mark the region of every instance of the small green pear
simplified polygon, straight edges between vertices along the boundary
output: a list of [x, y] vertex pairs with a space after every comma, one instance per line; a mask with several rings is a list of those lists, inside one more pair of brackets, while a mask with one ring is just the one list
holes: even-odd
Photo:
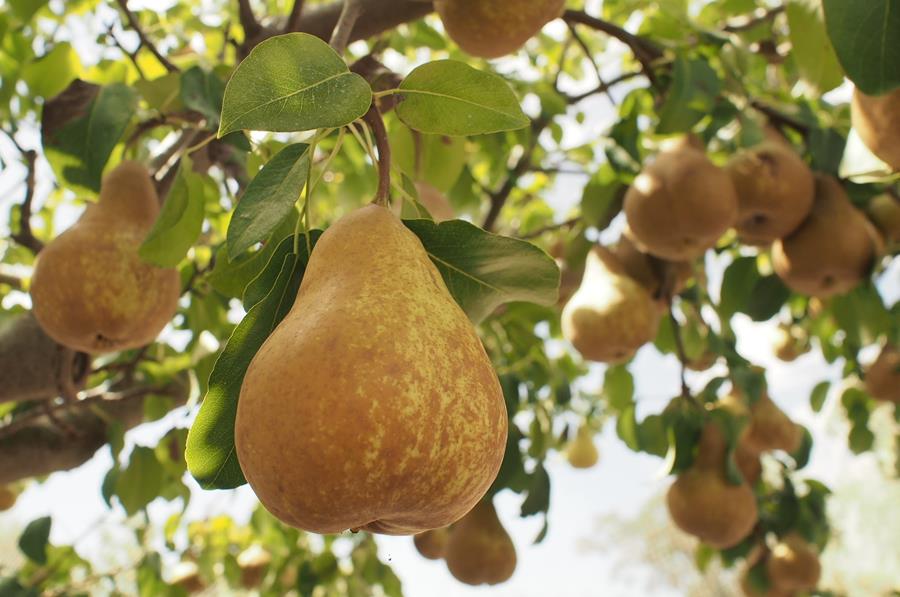
[[626, 274], [617, 258], [606, 248], [595, 246], [588, 255], [583, 279], [580, 287], [565, 306], [562, 313], [562, 329], [565, 336], [585, 359], [601, 362], [621, 362], [627, 360], [642, 346], [655, 338], [661, 315], [656, 303], [644, 286]]
[[569, 463], [573, 468], [580, 469], [588, 469], [594, 467], [599, 460], [599, 452], [593, 438], [593, 431], [588, 425], [582, 425], [578, 430], [574, 439], [566, 448], [566, 456]]
[[370, 204], [343, 217], [326, 230], [314, 247], [292, 309], [255, 355], [242, 382], [235, 427], [235, 448], [242, 471], [264, 506], [284, 523], [319, 534], [361, 529], [384, 534], [408, 535], [449, 525], [459, 519], [482, 498], [497, 475], [506, 448], [507, 413], [498, 378], [472, 323], [454, 299], [418, 238], [387, 208]]
[[489, 498], [481, 502], [452, 528], [446, 550], [445, 559], [449, 570], [456, 579], [466, 584], [475, 586], [483, 584], [494, 585], [507, 581], [514, 573], [517, 562], [515, 546], [499, 519], [492, 502]]
[[876, 196], [870, 200], [866, 208], [866, 212], [872, 221], [882, 234], [888, 244], [893, 244], [900, 243], [900, 199], [887, 193]]

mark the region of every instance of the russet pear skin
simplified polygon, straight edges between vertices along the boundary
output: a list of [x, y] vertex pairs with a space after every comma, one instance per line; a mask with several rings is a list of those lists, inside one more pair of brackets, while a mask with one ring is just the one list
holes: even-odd
[[795, 534], [790, 534], [777, 543], [765, 563], [767, 575], [773, 585], [777, 588], [791, 592], [813, 590], [818, 586], [821, 575], [821, 566], [818, 555], [814, 549], [801, 537]]
[[900, 198], [885, 193], [872, 198], [866, 208], [866, 212], [872, 221], [881, 233], [887, 244], [893, 244], [900, 243]]
[[680, 143], [672, 143], [661, 151], [654, 161], [646, 165], [627, 192], [623, 207], [628, 223], [628, 234], [640, 250], [669, 261], [689, 261], [699, 257], [715, 245], [718, 240], [736, 221], [738, 213], [738, 197], [730, 177], [708, 159], [703, 150], [695, 146], [690, 138]]
[[885, 345], [875, 362], [868, 368], [865, 374], [865, 386], [868, 393], [876, 400], [900, 404], [900, 350], [890, 345]]
[[707, 425], [701, 436], [696, 459], [690, 468], [679, 475], [667, 492], [666, 501], [670, 515], [677, 526], [687, 533], [695, 536], [715, 548], [723, 549], [736, 545], [750, 534], [758, 519], [758, 511], [754, 493], [746, 482], [736, 485], [730, 483], [725, 474], [726, 448], [723, 435], [712, 425]]
[[565, 306], [562, 312], [562, 333], [585, 359], [601, 362], [621, 362], [627, 360], [642, 346], [655, 338], [661, 315], [656, 303], [644, 286], [626, 274], [615, 256], [606, 248], [595, 246], [588, 255], [583, 279], [580, 287]]
[[471, 56], [492, 59], [516, 52], [531, 38], [538, 34], [545, 24], [561, 15], [565, 4], [565, 0], [512, 0], [496, 1], [474, 0], [435, 0], [435, 9], [440, 16], [449, 37]]
[[791, 420], [771, 399], [765, 391], [758, 400], [749, 407], [750, 421], [744, 433], [743, 441], [751, 451], [759, 453], [775, 450], [782, 450], [788, 453], [796, 452], [800, 447], [803, 436], [803, 430]]
[[160, 209], [153, 183], [146, 169], [141, 164], [125, 161], [104, 176], [98, 203], [90, 205], [74, 225], [48, 244], [39, 254], [30, 289], [35, 316], [46, 333], [60, 344], [88, 353], [114, 352], [142, 346], [152, 342], [177, 311], [181, 287], [178, 270], [160, 268], [143, 261], [138, 254], [138, 249], [155, 223]]
[[474, 327], [449, 292], [441, 276], [417, 238], [386, 208], [371, 204], [342, 217], [323, 234], [315, 246], [292, 309], [255, 355], [244, 378], [237, 410], [235, 444], [241, 469], [264, 506], [279, 519], [294, 527], [321, 534], [361, 529], [383, 534], [408, 535], [450, 525], [471, 509], [486, 492], [498, 472], [506, 446], [507, 414], [499, 382]]
[[852, 98], [851, 107], [852, 122], [854, 127], [867, 147], [878, 157], [895, 171], [900, 170], [900, 116], [900, 88], [881, 96], [869, 96], [856, 89]]
[[826, 298], [852, 290], [867, 276], [880, 248], [881, 240], [874, 226], [861, 211], [854, 207], [842, 185], [833, 177], [826, 175], [816, 175], [816, 195], [812, 210], [806, 220], [791, 235], [774, 243], [772, 247], [772, 260], [774, 270], [787, 286], [799, 293], [820, 298]]
[[773, 141], [767, 141], [757, 146], [740, 152], [729, 161], [726, 169], [734, 184], [739, 200], [737, 231], [744, 242], [760, 245], [769, 243], [789, 235], [804, 221], [812, 208], [815, 192], [815, 180], [812, 172], [805, 162], [786, 144]]
[[438, 560], [444, 557], [449, 539], [450, 531], [450, 527], [444, 527], [423, 532], [415, 535], [413, 539], [417, 551], [424, 557], [431, 560]]
[[458, 581], [475, 586], [483, 584], [494, 585], [504, 582], [512, 576], [518, 563], [515, 547], [509, 535], [502, 525], [490, 499], [486, 499], [479, 504], [452, 528], [444, 557], [451, 573]]

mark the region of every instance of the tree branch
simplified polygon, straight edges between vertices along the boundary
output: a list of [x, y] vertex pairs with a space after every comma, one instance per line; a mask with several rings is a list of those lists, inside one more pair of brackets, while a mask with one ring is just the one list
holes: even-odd
[[344, 53], [350, 40], [350, 36], [354, 26], [362, 12], [362, 0], [344, 0], [343, 6], [337, 23], [333, 31], [329, 42], [333, 49], [340, 55]]
[[32, 214], [32, 205], [35, 193], [36, 180], [35, 179], [37, 152], [33, 150], [24, 150], [16, 143], [25, 161], [27, 170], [26, 179], [26, 194], [21, 207], [20, 213], [19, 232], [11, 234], [11, 239], [23, 246], [26, 247], [36, 254], [40, 252], [43, 248], [43, 243], [34, 236], [30, 222]]
[[255, 37], [260, 33], [262, 29], [251, 8], [249, 0], [238, 0], [239, 14], [239, 20], [244, 31], [245, 35], [245, 41]]
[[304, 0], [295, 0], [285, 26], [285, 32], [296, 31], [300, 26], [303, 9], [305, 3]]
[[131, 27], [138, 35], [141, 45], [150, 51], [168, 72], [177, 72], [180, 70], [164, 56], [160, 52], [152, 42], [148, 38], [141, 27], [136, 17], [127, 6], [127, 0], [116, 0], [123, 11]]

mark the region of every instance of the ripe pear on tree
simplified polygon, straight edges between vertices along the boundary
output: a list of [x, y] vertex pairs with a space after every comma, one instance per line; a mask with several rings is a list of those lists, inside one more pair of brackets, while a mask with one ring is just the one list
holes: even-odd
[[726, 476], [726, 462], [727, 446], [722, 434], [711, 431], [717, 427], [706, 426], [702, 432], [695, 460], [689, 469], [680, 474], [667, 492], [666, 501], [670, 515], [677, 526], [681, 529], [715, 548], [722, 549], [734, 546], [750, 534], [758, 519], [758, 510], [755, 496], [748, 483], [732, 484]]
[[661, 259], [640, 251], [626, 231], [615, 245], [614, 252], [625, 272], [631, 277], [642, 284], [663, 309], [668, 309], [667, 298], [679, 294], [686, 286], [688, 281], [693, 275], [691, 264], [684, 261], [674, 262]]
[[900, 349], [890, 344], [886, 344], [873, 364], [865, 371], [865, 387], [870, 396], [877, 400], [896, 404], [900, 404]]
[[442, 559], [445, 555], [450, 534], [450, 527], [442, 527], [444, 528], [435, 529], [416, 534], [413, 538], [416, 549], [422, 556], [428, 559], [435, 560]]
[[900, 89], [878, 96], [868, 96], [856, 88], [853, 96], [851, 106], [852, 124], [867, 147], [879, 158], [895, 171], [900, 170], [900, 137], [897, 133], [900, 129]]
[[506, 0], [502, 2], [478, 0], [435, 0], [435, 9], [440, 16], [449, 37], [470, 55], [490, 59], [497, 58], [516, 52], [531, 38], [541, 31], [544, 25], [562, 14], [566, 0]]
[[789, 418], [771, 399], [767, 392], [763, 392], [759, 399], [749, 406], [750, 421], [744, 432], [743, 441], [750, 450], [759, 453], [775, 450], [782, 450], [788, 453], [794, 453], [799, 449], [803, 436], [803, 430]]
[[242, 586], [247, 589], [251, 589], [259, 587], [265, 577], [272, 559], [270, 553], [264, 548], [258, 544], [254, 544], [241, 552], [236, 559], [237, 564], [240, 571], [240, 581]]
[[194, 561], [188, 560], [184, 560], [175, 565], [171, 573], [169, 584], [182, 589], [188, 594], [198, 593], [202, 591], [207, 587], [200, 573], [198, 565]]
[[887, 244], [891, 245], [900, 243], [900, 199], [890, 194], [885, 193], [876, 196], [870, 200], [866, 208], [866, 212], [871, 220], [881, 233]]
[[517, 561], [515, 546], [499, 519], [492, 502], [489, 497], [478, 504], [452, 528], [444, 557], [450, 572], [458, 581], [475, 586], [483, 584], [494, 585], [507, 581], [514, 573]]
[[6, 511], [12, 508], [16, 503], [18, 495], [13, 489], [7, 486], [0, 486], [0, 512]]
[[181, 279], [177, 270], [160, 268], [143, 261], [138, 254], [138, 249], [153, 226], [161, 209], [149, 174], [142, 164], [125, 161], [104, 176], [98, 203], [90, 205], [74, 225], [48, 244], [39, 254], [30, 289], [35, 317], [48, 335], [61, 344], [88, 353], [113, 352], [142, 346], [152, 342], [177, 311]]
[[869, 273], [881, 247], [881, 241], [875, 228], [862, 212], [854, 207], [842, 185], [833, 177], [826, 175], [816, 175], [816, 195], [812, 210], [803, 224], [789, 236], [775, 242], [772, 248], [772, 257], [774, 270], [787, 286], [799, 293], [821, 298], [846, 293], [858, 285]]
[[821, 566], [818, 555], [811, 545], [800, 536], [795, 533], [791, 533], [779, 541], [771, 550], [770, 554], [765, 563], [766, 573], [772, 585], [777, 588], [789, 592], [810, 591], [816, 588], [821, 576]]
[[688, 261], [697, 258], [713, 247], [721, 236], [734, 225], [738, 214], [738, 197], [729, 175], [710, 161], [696, 139], [689, 137], [668, 143], [654, 161], [644, 167], [626, 194], [624, 207], [631, 238], [642, 251], [670, 261]]
[[780, 325], [777, 330], [777, 337], [774, 348], [775, 356], [780, 360], [784, 362], [792, 362], [804, 354], [808, 353], [811, 347], [808, 333], [802, 327], [795, 325]]
[[599, 452], [593, 438], [593, 431], [589, 426], [585, 424], [578, 429], [576, 436], [566, 448], [566, 457], [569, 463], [573, 468], [582, 469], [586, 469], [591, 468], [596, 465], [599, 460]]
[[[768, 577], [765, 571], [765, 561], [771, 556], [767, 547], [757, 547], [748, 558], [745, 566], [740, 578], [740, 585], [742, 592], [745, 597], [795, 597], [794, 592], [775, 586]], [[756, 586], [761, 581], [755, 581], [751, 577], [751, 570], [755, 568], [760, 569], [766, 586]]]
[[387, 208], [372, 204], [346, 215], [328, 228], [315, 245], [292, 309], [255, 355], [243, 380], [236, 416], [235, 446], [242, 471], [264, 506], [283, 523], [320, 534], [360, 529], [383, 534], [412, 534], [449, 525], [459, 519], [481, 499], [497, 474], [506, 447], [507, 413], [499, 382], [474, 327], [453, 298], [418, 238]]
[[562, 333], [585, 359], [601, 362], [621, 362], [628, 359], [642, 346], [655, 338], [661, 314], [654, 300], [643, 286], [625, 273], [618, 259], [605, 247], [595, 246], [588, 255], [582, 284], [562, 310]]
[[796, 152], [786, 143], [769, 140], [747, 150], [741, 151], [730, 160], [726, 169], [734, 184], [738, 199], [738, 219], [736, 227], [740, 237], [744, 242], [752, 244], [767, 244], [789, 235], [804, 221], [812, 208], [815, 192], [815, 181], [812, 171]]

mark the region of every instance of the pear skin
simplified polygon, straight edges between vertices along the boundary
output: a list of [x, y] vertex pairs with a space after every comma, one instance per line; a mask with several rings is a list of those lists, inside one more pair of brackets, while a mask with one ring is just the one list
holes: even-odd
[[743, 242], [759, 245], [767, 244], [789, 235], [804, 221], [812, 208], [815, 192], [815, 180], [812, 172], [805, 162], [787, 144], [768, 141], [750, 149], [740, 152], [730, 160], [726, 168], [737, 192], [739, 204], [737, 230]]
[[98, 204], [91, 204], [74, 225], [51, 242], [41, 251], [36, 264], [30, 289], [35, 317], [48, 335], [61, 344], [86, 353], [114, 352], [145, 345], [152, 342], [177, 311], [181, 283], [178, 270], [160, 268], [144, 262], [137, 251], [160, 213], [157, 196], [148, 172], [141, 164], [124, 161], [103, 178]]
[[701, 149], [687, 142], [668, 145], [638, 176], [626, 194], [624, 206], [631, 238], [640, 250], [669, 261], [690, 261], [702, 255], [716, 244], [719, 238], [735, 223], [738, 213], [738, 197], [730, 178], [726, 172], [713, 164]]
[[771, 553], [765, 564], [767, 575], [773, 586], [788, 592], [809, 591], [815, 589], [819, 582], [822, 570], [818, 555], [814, 549], [801, 537], [795, 534], [790, 534], [772, 548]]
[[270, 553], [259, 545], [255, 544], [242, 551], [237, 557], [236, 560], [240, 573], [240, 577], [241, 585], [247, 589], [251, 589], [259, 587], [265, 577], [272, 559]]
[[679, 475], [667, 492], [666, 501], [670, 516], [679, 528], [719, 550], [734, 546], [750, 534], [758, 519], [758, 510], [755, 496], [747, 482], [736, 485], [729, 483], [725, 473], [726, 446], [721, 433], [715, 434], [708, 425], [702, 434], [695, 462], [690, 468]]
[[759, 453], [775, 450], [782, 450], [788, 453], [792, 453], [799, 449], [803, 436], [802, 429], [793, 422], [771, 399], [766, 392], [749, 408], [750, 416], [750, 422], [744, 433], [744, 442], [750, 450]]
[[15, 504], [17, 500], [17, 493], [7, 486], [0, 486], [0, 512], [10, 510]]
[[877, 400], [896, 404], [900, 404], [900, 350], [891, 345], [885, 345], [875, 362], [869, 367], [865, 374], [865, 386], [868, 393]]
[[195, 562], [187, 560], [178, 563], [173, 569], [170, 581], [171, 585], [181, 588], [188, 594], [198, 593], [202, 591], [206, 588], [205, 582], [200, 575], [199, 568]]
[[841, 184], [830, 175], [816, 175], [816, 195], [812, 210], [802, 225], [789, 236], [775, 242], [772, 248], [772, 258], [775, 271], [788, 287], [799, 293], [822, 298], [845, 293], [857, 286], [869, 273], [878, 252], [880, 239], [874, 227], [860, 210], [854, 207]]
[[900, 243], [900, 199], [891, 195], [885, 193], [872, 198], [866, 208], [866, 212], [872, 221], [884, 237], [887, 243], [892, 244]]
[[562, 333], [585, 359], [601, 362], [621, 362], [627, 360], [642, 346], [655, 338], [661, 314], [655, 302], [645, 288], [626, 274], [615, 256], [605, 248], [596, 246], [588, 255], [582, 284], [566, 305], [562, 313]]
[[570, 443], [566, 450], [566, 456], [569, 463], [573, 468], [580, 469], [588, 469], [594, 467], [599, 460], [599, 452], [593, 439], [593, 432], [588, 426], [582, 426], [579, 429], [574, 440]]
[[507, 0], [500, 2], [477, 0], [435, 0], [435, 9], [440, 16], [447, 34], [464, 51], [473, 56], [490, 59], [497, 58], [516, 52], [531, 38], [538, 34], [544, 25], [562, 14], [566, 0]]
[[454, 300], [418, 238], [387, 208], [371, 204], [342, 217], [323, 234], [315, 246], [292, 309], [253, 358], [242, 384], [236, 417], [235, 442], [240, 467], [265, 508], [288, 525], [321, 534], [360, 529], [382, 534], [409, 535], [451, 524], [468, 512], [483, 496], [496, 476], [506, 448], [507, 413], [499, 382], [474, 327]]
[[778, 328], [778, 336], [774, 348], [775, 356], [780, 360], [784, 362], [792, 362], [801, 356], [809, 352], [811, 348], [808, 333], [800, 327], [795, 325], [783, 325]]
[[752, 585], [749, 573], [751, 568], [758, 562], [761, 557], [767, 559], [771, 556], [767, 550], [761, 554], [751, 555], [740, 579], [740, 585], [742, 592], [745, 597], [795, 597], [795, 592], [776, 586], [769, 580], [768, 588], [765, 590], [760, 590]]
[[509, 535], [502, 525], [489, 498], [479, 504], [452, 528], [447, 546], [445, 558], [449, 570], [454, 577], [461, 582], [475, 586], [483, 584], [494, 585], [507, 581], [515, 571], [517, 560], [515, 547]]
[[663, 294], [668, 293], [674, 296], [683, 291], [693, 274], [690, 262], [675, 262], [659, 259], [640, 251], [626, 232], [619, 240], [614, 248], [614, 252], [626, 273], [645, 287], [654, 299], [660, 302], [661, 307], [667, 308]]
[[446, 552], [450, 534], [450, 527], [444, 527], [423, 532], [415, 535], [413, 539], [417, 551], [424, 557], [431, 560], [435, 560], [442, 559]]
[[852, 124], [868, 148], [878, 157], [895, 171], [900, 170], [900, 138], [897, 133], [900, 129], [900, 88], [885, 95], [877, 96], [869, 96], [856, 89], [854, 93], [851, 105]]

